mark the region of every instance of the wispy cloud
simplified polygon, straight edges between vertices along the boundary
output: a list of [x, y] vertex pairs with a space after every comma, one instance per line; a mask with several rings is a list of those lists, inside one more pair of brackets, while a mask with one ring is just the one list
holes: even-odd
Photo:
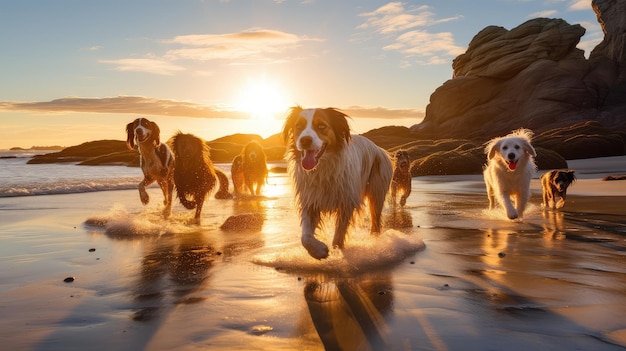
[[169, 59], [183, 59], [203, 61], [217, 59], [248, 59], [261, 56], [274, 54], [298, 47], [303, 41], [319, 41], [319, 39], [310, 38], [280, 31], [265, 29], [250, 29], [245, 31], [235, 33], [217, 34], [208, 34], [177, 36], [173, 39], [164, 41], [165, 43], [174, 44], [179, 44], [185, 47], [178, 49], [170, 50], [166, 53], [165, 57]]
[[133, 96], [120, 96], [109, 98], [89, 98], [69, 97], [41, 102], [0, 102], [0, 110], [27, 111], [36, 111], [44, 113], [65, 112], [100, 113], [137, 114], [146, 115], [189, 117], [206, 118], [249, 118], [248, 114], [236, 111], [227, 110], [217, 107], [209, 106], [186, 102]]
[[552, 17], [559, 13], [555, 10], [545, 10], [543, 11], [535, 12], [528, 15], [528, 18], [531, 18]]
[[414, 109], [391, 109], [379, 107], [350, 106], [341, 110], [347, 114], [347, 115], [360, 118], [377, 118], [400, 119], [420, 119], [424, 117], [426, 113], [422, 110]]
[[185, 70], [186, 69], [165, 60], [144, 58], [142, 59], [130, 59], [108, 60], [99, 60], [100, 63], [110, 64], [114, 66], [117, 71], [133, 71], [151, 73], [161, 75], [172, 75], [177, 72]]
[[[217, 106], [209, 106], [181, 101], [159, 99], [135, 96], [120, 96], [107, 98], [91, 98], [67, 97], [49, 101], [31, 102], [0, 101], [0, 111], [27, 111], [52, 114], [72, 112], [77, 113], [104, 113], [178, 117], [207, 118], [249, 119], [249, 113], [227, 109]], [[362, 118], [401, 118], [418, 119], [424, 117], [424, 111], [413, 109], [390, 109], [379, 107], [351, 106], [342, 110], [351, 116]]]
[[406, 9], [403, 2], [391, 2], [373, 11], [359, 14], [367, 20], [356, 28], [360, 30], [371, 30], [393, 40], [393, 43], [383, 46], [383, 50], [400, 52], [406, 57], [402, 64], [407, 67], [412, 61], [421, 64], [436, 64], [449, 63], [455, 56], [464, 52], [464, 48], [455, 45], [452, 33], [448, 32], [442, 32], [434, 33], [423, 28], [460, 19], [463, 16], [457, 16], [437, 19], [430, 6], [425, 5]]
[[250, 63], [271, 63], [284, 62], [283, 52], [297, 48], [305, 42], [324, 40], [317, 38], [313, 38], [275, 30], [260, 28], [254, 28], [238, 32], [219, 34], [194, 34], [177, 36], [171, 39], [160, 40], [164, 44], [177, 47], [168, 50], [161, 55], [151, 55], [145, 58], [128, 58], [113, 60], [102, 60], [98, 62], [114, 65], [116, 70], [123, 71], [133, 71], [164, 75], [172, 75], [180, 71], [187, 70], [180, 61], [192, 61], [203, 62], [213, 60], [227, 60], [230, 65]]
[[577, 11], [584, 10], [588, 10], [592, 8], [591, 4], [591, 0], [573, 0], [568, 8], [570, 10]]

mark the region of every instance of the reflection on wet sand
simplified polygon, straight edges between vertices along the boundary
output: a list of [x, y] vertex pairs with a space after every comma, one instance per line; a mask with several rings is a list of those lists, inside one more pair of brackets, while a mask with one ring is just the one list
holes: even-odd
[[382, 350], [389, 349], [390, 343], [390, 331], [386, 320], [393, 305], [393, 288], [389, 273], [360, 276], [362, 277], [331, 279], [327, 280], [322, 278], [312, 279], [305, 284], [304, 295], [313, 324], [326, 350]]
[[197, 303], [203, 301], [203, 297], [192, 295], [196, 291], [202, 291], [209, 280], [211, 268], [215, 259], [217, 252], [211, 243], [207, 241], [201, 231], [187, 234], [174, 238], [162, 238], [146, 248], [146, 253], [143, 258], [138, 279], [133, 285], [132, 290], [137, 306], [132, 318], [138, 321], [148, 321], [158, 316], [162, 309], [167, 309], [169, 305]]

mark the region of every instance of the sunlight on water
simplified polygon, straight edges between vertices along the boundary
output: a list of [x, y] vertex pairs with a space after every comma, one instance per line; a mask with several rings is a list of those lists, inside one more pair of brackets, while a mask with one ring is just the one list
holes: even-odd
[[253, 259], [254, 263], [279, 269], [290, 272], [315, 273], [332, 273], [340, 275], [350, 275], [373, 269], [386, 267], [397, 263], [417, 252], [424, 249], [425, 245], [421, 238], [415, 234], [408, 235], [391, 228], [378, 236], [366, 235], [359, 237], [351, 237], [344, 250], [332, 249], [328, 258], [321, 260], [313, 259], [300, 244], [285, 248], [281, 252], [257, 255]]

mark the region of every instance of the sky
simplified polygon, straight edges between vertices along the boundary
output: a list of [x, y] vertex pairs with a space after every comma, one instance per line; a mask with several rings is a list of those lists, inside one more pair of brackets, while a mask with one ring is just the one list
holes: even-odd
[[561, 18], [572, 24], [580, 24], [587, 30], [578, 46], [587, 55], [604, 37], [591, 6], [591, 0], [452, 0], [441, 1], [305, 0], [35, 0], [0, 1], [0, 131], [0, 148], [43, 146], [69, 146], [100, 139], [126, 140], [125, 125], [136, 118], [145, 117], [159, 123], [163, 141], [179, 130], [210, 140], [235, 133], [252, 133], [266, 137], [280, 132], [290, 106], [339, 108], [348, 114], [353, 132], [358, 133], [389, 125], [410, 126], [421, 122], [432, 92], [452, 76], [451, 60], [464, 52], [472, 38], [490, 24], [512, 29], [532, 18], [542, 17]]

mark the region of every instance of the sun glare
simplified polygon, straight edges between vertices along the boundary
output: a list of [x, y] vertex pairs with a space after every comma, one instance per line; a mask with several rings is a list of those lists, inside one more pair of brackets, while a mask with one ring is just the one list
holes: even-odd
[[248, 84], [242, 91], [238, 104], [238, 109], [249, 114], [251, 119], [263, 122], [272, 122], [279, 118], [288, 109], [289, 105], [284, 93], [276, 84], [263, 80], [259, 80]]

